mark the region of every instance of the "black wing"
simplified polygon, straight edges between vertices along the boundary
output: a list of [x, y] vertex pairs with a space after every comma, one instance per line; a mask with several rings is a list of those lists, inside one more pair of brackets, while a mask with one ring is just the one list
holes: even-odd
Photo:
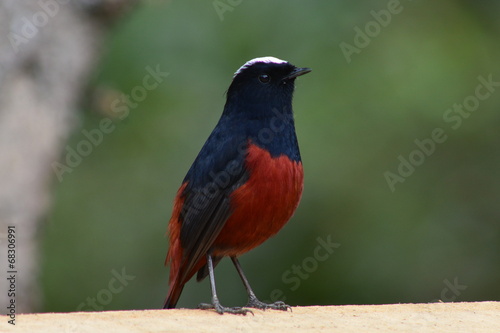
[[[184, 180], [187, 185], [183, 193], [184, 203], [180, 216], [182, 223], [180, 234], [180, 239], [183, 250], [181, 281], [184, 281], [195, 266], [209, 251], [231, 214], [230, 197], [231, 193], [246, 182], [248, 178], [248, 173], [245, 169], [244, 165], [247, 141], [244, 135], [230, 135], [218, 124], [203, 147]], [[206, 270], [202, 269], [198, 276], [199, 280], [206, 276]], [[221, 260], [216, 258], [216, 262]]]

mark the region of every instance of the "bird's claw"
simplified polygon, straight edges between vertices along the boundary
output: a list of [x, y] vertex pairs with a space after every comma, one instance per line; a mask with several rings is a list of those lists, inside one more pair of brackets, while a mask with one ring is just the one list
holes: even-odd
[[247, 307], [255, 308], [264, 310], [269, 309], [279, 310], [284, 311], [288, 311], [289, 308], [292, 312], [292, 307], [288, 305], [281, 301], [278, 301], [274, 303], [266, 303], [262, 302], [257, 299], [252, 299], [248, 301]]
[[225, 307], [223, 306], [219, 303], [214, 304], [204, 303], [200, 303], [198, 306], [199, 309], [204, 309], [202, 310], [210, 309], [214, 309], [217, 313], [221, 314], [221, 315], [225, 313], [238, 314], [245, 315], [248, 313], [255, 314], [249, 309], [248, 309], [240, 307]]

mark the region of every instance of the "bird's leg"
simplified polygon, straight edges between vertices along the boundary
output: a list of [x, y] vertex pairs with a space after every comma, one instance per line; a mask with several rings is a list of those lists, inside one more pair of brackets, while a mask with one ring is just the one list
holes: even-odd
[[251, 310], [240, 307], [225, 307], [221, 305], [218, 299], [217, 295], [215, 282], [213, 265], [212, 256], [209, 254], [207, 254], [207, 264], [209, 272], [209, 276], [211, 288], [212, 296], [212, 304], [202, 303], [198, 305], [198, 309], [215, 309], [217, 313], [221, 314], [225, 313], [240, 314], [245, 315], [249, 312], [253, 314]]
[[287, 311], [288, 309], [292, 310], [290, 306], [281, 301], [278, 301], [274, 303], [270, 303], [270, 304], [262, 302], [258, 300], [249, 283], [243, 272], [239, 262], [236, 257], [231, 257], [231, 259], [247, 291], [249, 300], [247, 306], [249, 307], [266, 310], [267, 309], [271, 309]]

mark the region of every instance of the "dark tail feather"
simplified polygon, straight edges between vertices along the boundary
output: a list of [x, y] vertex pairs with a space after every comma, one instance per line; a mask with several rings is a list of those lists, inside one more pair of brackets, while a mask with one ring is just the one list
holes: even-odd
[[[198, 271], [197, 276], [197, 282], [200, 282], [209, 275], [208, 267], [205, 263]], [[214, 269], [221, 260], [224, 257], [213, 257], [213, 267]]]
[[172, 283], [170, 287], [163, 307], [164, 309], [168, 309], [175, 308], [175, 307], [182, 292], [184, 285], [185, 284], [178, 284], [176, 280], [174, 283]]

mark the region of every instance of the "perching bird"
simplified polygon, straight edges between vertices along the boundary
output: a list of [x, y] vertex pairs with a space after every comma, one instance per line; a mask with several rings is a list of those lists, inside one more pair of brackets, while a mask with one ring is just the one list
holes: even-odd
[[217, 297], [214, 275], [214, 268], [224, 256], [230, 256], [248, 292], [249, 301], [246, 307], [286, 310], [290, 307], [282, 302], [267, 304], [258, 300], [243, 273], [237, 257], [256, 247], [275, 234], [288, 222], [299, 204], [303, 187], [303, 169], [295, 130], [292, 106], [295, 79], [299, 76], [311, 72], [310, 68], [298, 68], [286, 61], [271, 57], [251, 59], [236, 71], [227, 93], [227, 100], [221, 118], [194, 161], [177, 193], [168, 229], [170, 245], [165, 264], [170, 266], [169, 289], [164, 308], [174, 308], [186, 283], [196, 273], [199, 282], [209, 274], [212, 294], [212, 304], [199, 304], [202, 309], [214, 309], [219, 313], [245, 314], [251, 310], [238, 307], [231, 308], [222, 306]]

